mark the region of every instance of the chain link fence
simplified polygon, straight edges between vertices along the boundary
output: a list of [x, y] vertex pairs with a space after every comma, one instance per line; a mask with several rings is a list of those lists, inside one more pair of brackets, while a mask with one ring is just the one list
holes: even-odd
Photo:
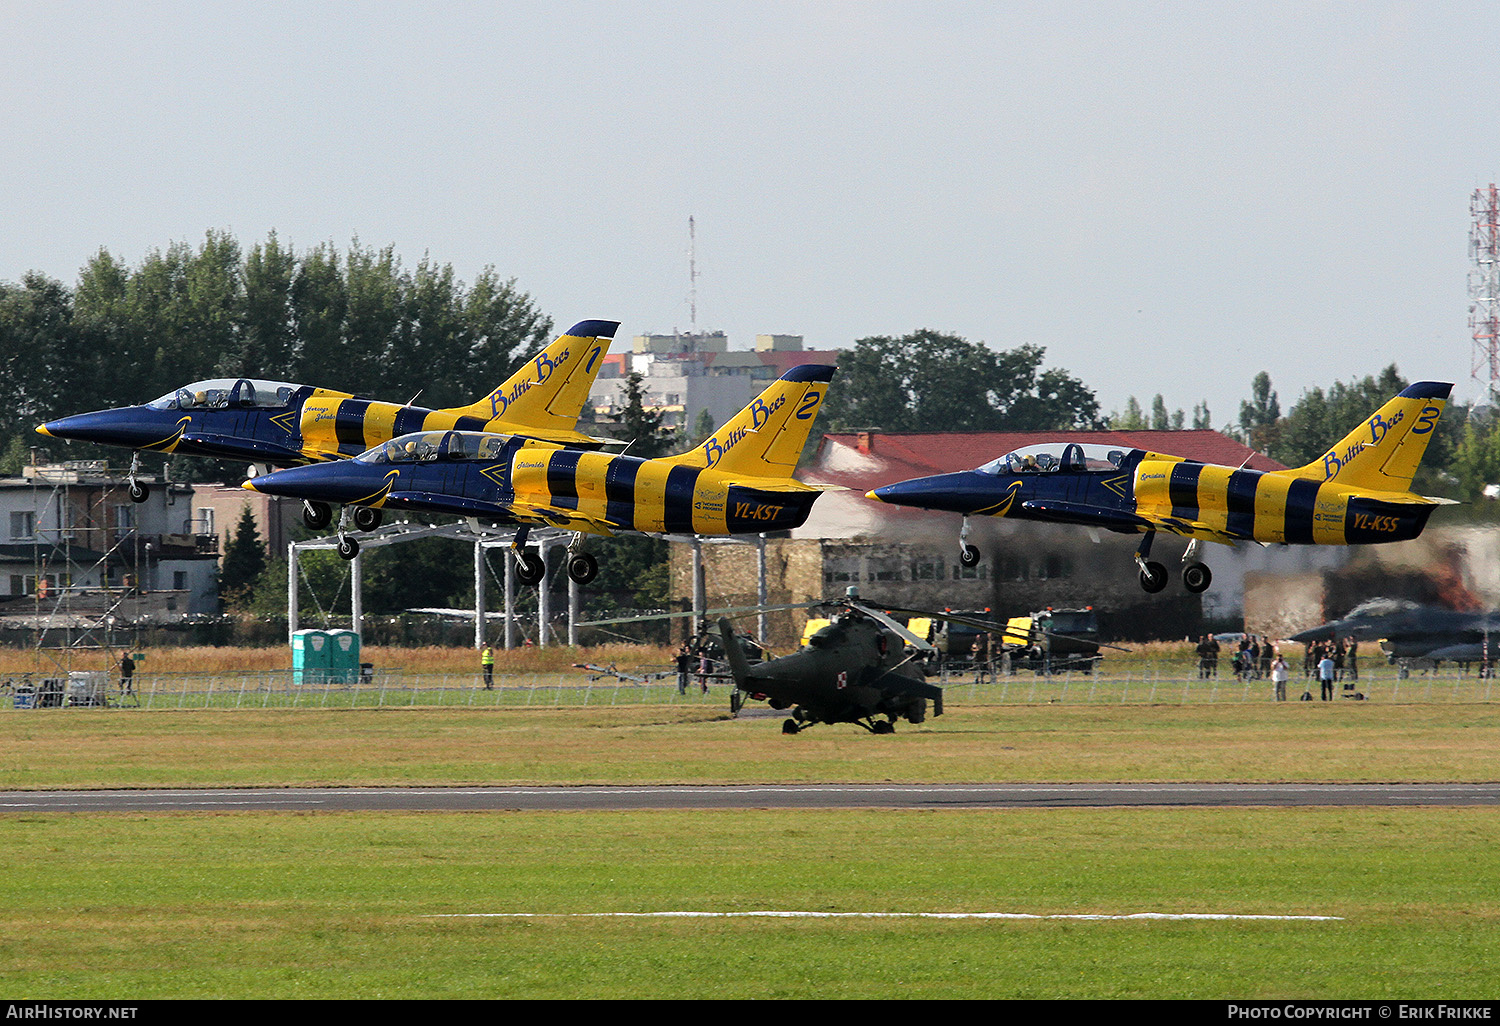
[[[482, 674], [420, 674], [375, 669], [352, 679], [318, 679], [286, 670], [249, 673], [136, 674], [127, 692], [116, 675], [93, 672], [53, 676], [21, 675], [0, 682], [0, 710], [28, 711], [52, 708], [171, 709], [362, 708], [401, 707], [575, 707], [627, 705], [681, 705], [728, 708], [731, 688], [725, 680], [710, 679], [706, 687], [693, 675], [681, 687], [674, 673], [659, 679], [578, 672], [559, 674], [494, 674], [492, 687], [485, 687]], [[1119, 672], [1040, 674], [947, 673], [933, 681], [944, 686], [947, 707], [966, 705], [1093, 704], [1181, 705], [1274, 702], [1272, 681], [1255, 677], [1200, 677], [1177, 666]], [[1484, 703], [1500, 700], [1495, 678], [1453, 668], [1405, 673], [1395, 667], [1377, 667], [1334, 683], [1334, 702], [1375, 701], [1391, 704]], [[1321, 701], [1319, 682], [1297, 674], [1287, 683], [1287, 701]]]

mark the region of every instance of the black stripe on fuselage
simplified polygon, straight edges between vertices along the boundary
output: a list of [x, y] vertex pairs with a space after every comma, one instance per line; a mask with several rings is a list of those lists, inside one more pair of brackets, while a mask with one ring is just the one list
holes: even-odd
[[1231, 474], [1226, 487], [1226, 509], [1227, 513], [1226, 532], [1235, 537], [1251, 539], [1254, 533], [1255, 503], [1256, 490], [1262, 475], [1258, 471], [1238, 470]]
[[663, 525], [666, 533], [693, 533], [692, 503], [697, 479], [701, 472], [701, 467], [675, 466], [670, 470], [664, 487], [663, 504]]
[[578, 509], [577, 470], [579, 459], [582, 454], [581, 450], [561, 450], [553, 454], [548, 464], [547, 477], [547, 489], [552, 498], [552, 504], [558, 508], [574, 510]]
[[609, 463], [605, 473], [606, 521], [612, 524], [628, 526], [633, 524], [636, 482], [641, 462], [633, 457], [620, 456]]
[[1196, 519], [1198, 514], [1198, 481], [1204, 464], [1192, 462], [1182, 462], [1173, 467], [1169, 480], [1169, 498], [1172, 505], [1172, 517], [1185, 519]]
[[1286, 542], [1292, 544], [1310, 544], [1314, 541], [1313, 528], [1313, 518], [1317, 494], [1322, 482], [1308, 479], [1298, 479], [1290, 485], [1286, 500], [1284, 535]]
[[397, 437], [407, 434], [418, 432], [423, 429], [425, 418], [431, 411], [422, 408], [404, 407], [396, 413], [393, 423], [393, 437]]
[[365, 415], [371, 400], [355, 399], [346, 399], [341, 402], [335, 415], [335, 434], [339, 452], [358, 455], [366, 450], [363, 428]]

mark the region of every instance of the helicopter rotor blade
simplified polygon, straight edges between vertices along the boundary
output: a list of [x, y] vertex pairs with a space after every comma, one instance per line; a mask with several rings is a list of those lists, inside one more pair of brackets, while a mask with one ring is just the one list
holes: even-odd
[[921, 651], [928, 652], [934, 651], [934, 647], [927, 641], [919, 637], [897, 621], [884, 613], [856, 601], [847, 601], [850, 607], [876, 620], [888, 629], [895, 633], [909, 644]]

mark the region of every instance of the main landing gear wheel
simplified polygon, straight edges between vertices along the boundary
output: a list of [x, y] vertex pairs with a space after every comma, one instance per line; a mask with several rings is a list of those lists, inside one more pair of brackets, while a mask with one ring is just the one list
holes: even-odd
[[737, 716], [738, 712], [743, 708], [744, 700], [744, 694], [737, 689], [730, 692], [730, 706], [731, 714]]
[[328, 504], [320, 502], [304, 501], [303, 505], [302, 516], [304, 524], [309, 530], [323, 530], [331, 524], [333, 516], [331, 508]]
[[359, 507], [354, 510], [353, 519], [354, 526], [361, 531], [372, 531], [377, 529], [381, 526], [383, 519], [382, 511], [378, 508], [366, 507]]
[[976, 566], [981, 562], [982, 556], [979, 549], [970, 545], [963, 545], [960, 554], [960, 561], [963, 566], [967, 568], [971, 568]]
[[545, 565], [541, 558], [533, 552], [528, 550], [516, 553], [516, 560], [515, 573], [518, 580], [525, 585], [535, 585], [543, 579], [546, 571]]
[[567, 564], [567, 572], [570, 579], [581, 586], [590, 583], [598, 574], [598, 564], [594, 557], [587, 553], [578, 553], [569, 557]]
[[351, 537], [341, 537], [337, 545], [337, 552], [339, 556], [346, 560], [352, 560], [358, 555], [359, 549], [359, 544], [357, 540]]
[[149, 487], [136, 481], [131, 481], [129, 485], [129, 496], [133, 503], [143, 503], [149, 496]]
[[799, 733], [801, 728], [795, 719], [789, 718], [783, 722], [782, 731], [783, 735], [793, 735]]
[[1160, 592], [1167, 586], [1167, 572], [1164, 566], [1157, 562], [1152, 561], [1143, 563], [1140, 572], [1140, 584], [1144, 591], [1154, 594]]
[[892, 734], [895, 730], [895, 724], [890, 721], [874, 721], [872, 728], [872, 733], [879, 735]]
[[1203, 563], [1191, 563], [1182, 570], [1182, 578], [1184, 586], [1189, 593], [1201, 593], [1209, 587], [1212, 579], [1211, 570]]

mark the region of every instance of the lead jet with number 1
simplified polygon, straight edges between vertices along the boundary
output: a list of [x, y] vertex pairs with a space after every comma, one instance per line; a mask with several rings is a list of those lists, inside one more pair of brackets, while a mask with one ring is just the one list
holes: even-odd
[[[489, 394], [466, 407], [438, 409], [378, 401], [316, 386], [241, 378], [198, 381], [143, 405], [79, 414], [44, 423], [36, 431], [47, 436], [136, 449], [131, 471], [131, 497], [138, 502], [146, 499], [146, 486], [136, 480], [140, 451], [155, 451], [243, 461], [267, 467], [284, 467], [347, 459], [391, 438], [418, 431], [441, 429], [504, 431], [567, 446], [598, 448], [613, 441], [579, 433], [576, 424], [618, 325], [614, 321], [586, 320], [576, 324]], [[310, 529], [327, 527], [332, 514], [326, 505], [309, 504], [303, 514]]]

